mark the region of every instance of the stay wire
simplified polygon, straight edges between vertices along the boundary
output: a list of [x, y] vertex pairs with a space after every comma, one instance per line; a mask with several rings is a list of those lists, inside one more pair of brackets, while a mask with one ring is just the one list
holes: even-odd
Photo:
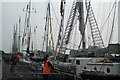
[[51, 2], [52, 9], [54, 14], [57, 21], [57, 23], [60, 27], [59, 21], [56, 15], [55, 11], [53, 7], [53, 4]]
[[115, 5], [115, 3], [114, 3], [112, 8], [108, 15], [108, 16], [105, 21], [103, 25], [100, 30], [102, 32], [103, 29], [107, 21], [108, 21], [113, 9], [114, 9]]
[[[110, 20], [108, 20], [108, 24], [107, 25], [108, 27], [107, 26], [106, 39], [105, 40], [106, 40], [106, 42], [107, 42], [108, 38], [107, 36], [108, 36], [108, 32], [109, 32], [109, 25], [110, 25]], [[110, 6], [111, 6], [111, 3], [109, 4], [109, 11], [110, 11]], [[106, 43], [107, 46], [107, 43]], [[110, 1], [111, 2], [111, 1]]]
[[112, 38], [114, 26], [115, 20], [116, 8], [116, 4], [117, 6], [116, 2], [117, 0], [115, 2], [115, 7], [113, 19], [112, 25], [112, 29], [110, 35], [108, 45], [109, 45]]

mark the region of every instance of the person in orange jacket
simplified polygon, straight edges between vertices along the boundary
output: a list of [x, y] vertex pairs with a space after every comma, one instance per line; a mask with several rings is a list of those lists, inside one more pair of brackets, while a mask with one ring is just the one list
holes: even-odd
[[50, 73], [52, 73], [52, 71], [54, 68], [50, 61], [49, 59], [48, 61], [48, 57], [50, 56], [46, 55], [45, 55], [43, 59], [35, 58], [37, 59], [31, 58], [29, 58], [30, 60], [38, 62], [43, 61], [44, 63], [43, 70], [42, 68], [42, 73], [44, 73], [43, 76], [43, 80], [50, 80], [48, 78]]
[[51, 63], [49, 59], [48, 61], [48, 57], [50, 56], [46, 55], [44, 58], [44, 62], [43, 73], [51, 73], [51, 69], [53, 69], [53, 65]]
[[47, 55], [45, 55], [44, 60], [43, 73], [45, 73], [43, 77], [44, 80], [48, 80], [48, 77], [51, 72], [52, 74], [52, 71], [50, 70], [54, 69], [53, 65], [51, 63], [48, 59], [49, 56]]

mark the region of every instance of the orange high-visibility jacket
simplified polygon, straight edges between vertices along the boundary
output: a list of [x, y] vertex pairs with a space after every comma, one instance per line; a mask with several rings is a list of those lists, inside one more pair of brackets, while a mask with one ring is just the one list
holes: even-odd
[[16, 57], [16, 61], [19, 62], [20, 58], [20, 56], [18, 54]]
[[51, 67], [48, 66], [48, 64], [49, 60], [48, 60], [44, 63], [43, 72], [44, 73], [51, 73]]

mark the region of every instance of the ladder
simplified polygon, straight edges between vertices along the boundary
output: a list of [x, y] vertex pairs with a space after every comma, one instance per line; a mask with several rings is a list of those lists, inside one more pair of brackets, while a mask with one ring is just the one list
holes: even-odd
[[91, 0], [86, 0], [86, 2], [85, 2], [88, 16], [88, 19], [90, 24], [91, 32], [93, 40], [93, 45], [95, 46], [104, 47], [104, 45], [102, 37], [99, 29], [98, 26], [94, 13], [92, 9], [92, 7], [90, 1]]
[[66, 50], [67, 45], [69, 42], [70, 37], [73, 26], [74, 21], [76, 13], [76, 2], [74, 1], [72, 6], [68, 20], [65, 30], [64, 34], [62, 38], [61, 43], [59, 48], [58, 53], [60, 53], [64, 54]]

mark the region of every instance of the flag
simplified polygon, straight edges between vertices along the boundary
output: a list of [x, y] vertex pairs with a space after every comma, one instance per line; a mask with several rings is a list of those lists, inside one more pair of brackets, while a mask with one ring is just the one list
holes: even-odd
[[62, 17], [64, 13], [64, 10], [65, 0], [61, 0], [60, 11]]

